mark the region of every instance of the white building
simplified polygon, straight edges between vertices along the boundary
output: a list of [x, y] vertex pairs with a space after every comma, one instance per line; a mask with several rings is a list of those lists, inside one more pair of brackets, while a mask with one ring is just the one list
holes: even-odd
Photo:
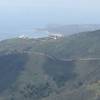
[[62, 34], [56, 33], [51, 33], [53, 34], [49, 34], [49, 37], [53, 39], [63, 38], [62, 37], [64, 36]]
[[28, 39], [30, 37], [26, 35], [21, 35], [17, 38], [26, 39]]

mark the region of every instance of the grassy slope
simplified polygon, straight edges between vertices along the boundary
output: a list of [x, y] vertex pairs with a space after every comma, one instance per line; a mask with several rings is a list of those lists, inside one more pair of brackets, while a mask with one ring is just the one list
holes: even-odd
[[[72, 100], [91, 100], [93, 96], [94, 97], [95, 97], [95, 93], [90, 93], [94, 90], [90, 91], [88, 88], [88, 84], [90, 85], [96, 81], [96, 80], [100, 80], [99, 75], [100, 77], [100, 70], [99, 65], [100, 67], [100, 61], [95, 61], [97, 60], [91, 61], [80, 61], [78, 60], [69, 62], [59, 61], [59, 58], [73, 58], [100, 57], [100, 48], [99, 44], [100, 40], [100, 31], [97, 31], [93, 32], [89, 32], [82, 34], [73, 35], [69, 37], [62, 38], [57, 40], [47, 39], [32, 40], [24, 39], [14, 39], [3, 41], [0, 44], [1, 66], [0, 64], [1, 70], [1, 72], [5, 72], [0, 76], [4, 76], [5, 77], [1, 77], [1, 81], [2, 85], [0, 85], [0, 87], [2, 87], [4, 82], [6, 81], [6, 89], [2, 89], [5, 91], [1, 94], [2, 99], [4, 97], [8, 100], [20, 100], [24, 99], [27, 100], [31, 100], [35, 99], [36, 100], [41, 99], [45, 97], [46, 100], [67, 100], [65, 99]], [[58, 59], [52, 59], [44, 55], [39, 54], [42, 53], [46, 54]], [[23, 61], [23, 62], [19, 70], [16, 70], [16, 69], [21, 61]], [[4, 73], [7, 73], [7, 79], [11, 79], [11, 81], [6, 80]], [[10, 56], [11, 60], [10, 61], [6, 60], [6, 59], [8, 56], [8, 60]], [[11, 71], [13, 66], [15, 70]], [[16, 55], [15, 58], [14, 60], [13, 55]], [[8, 65], [7, 70], [6, 68], [6, 64]], [[25, 57], [24, 54], [28, 54]], [[23, 60], [27, 58], [27, 61]], [[12, 72], [12, 73], [9, 74], [9, 72]], [[23, 68], [23, 70], [20, 69]], [[6, 55], [7, 57], [4, 56]], [[92, 99], [95, 100], [97, 99]]]
[[32, 40], [24, 39], [15, 39], [3, 41], [0, 44], [0, 51], [3, 52], [17, 51], [23, 51], [21, 52], [26, 51], [37, 52], [41, 52], [57, 57], [67, 58], [80, 57], [100, 57], [99, 54], [100, 56], [100, 48], [99, 44], [100, 40], [100, 31], [93, 31], [95, 32], [90, 32], [78, 34], [67, 37], [62, 38], [57, 40], [49, 39], [41, 39], [37, 40], [31, 39]]

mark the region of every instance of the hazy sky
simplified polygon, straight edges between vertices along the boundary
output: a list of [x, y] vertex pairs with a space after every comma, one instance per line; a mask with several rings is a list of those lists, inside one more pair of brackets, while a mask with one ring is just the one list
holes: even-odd
[[14, 33], [28, 31], [32, 30], [32, 28], [37, 27], [42, 27], [48, 24], [99, 24], [100, 22], [100, 0], [0, 0], [0, 33]]

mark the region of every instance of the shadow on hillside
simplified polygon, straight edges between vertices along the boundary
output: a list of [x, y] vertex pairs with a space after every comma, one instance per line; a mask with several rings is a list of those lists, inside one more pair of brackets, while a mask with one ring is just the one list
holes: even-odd
[[22, 54], [16, 53], [17, 54], [12, 54], [4, 55], [0, 56], [0, 92], [1, 92], [11, 86], [13, 82], [15, 82], [17, 77], [24, 68], [25, 63], [26, 64], [28, 57], [26, 54]]
[[58, 87], [59, 85], [59, 87], [64, 85], [66, 81], [67, 82], [69, 80], [70, 80], [76, 77], [76, 73], [73, 72], [75, 65], [73, 61], [62, 61], [55, 59], [55, 60], [48, 58], [46, 61], [46, 62], [43, 67], [44, 70], [47, 75], [49, 75], [56, 83]]

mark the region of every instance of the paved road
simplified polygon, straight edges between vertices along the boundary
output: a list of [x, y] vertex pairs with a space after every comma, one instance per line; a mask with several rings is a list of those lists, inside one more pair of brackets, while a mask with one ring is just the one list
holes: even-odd
[[[60, 58], [62, 59], [58, 58], [57, 58], [53, 56], [51, 56], [47, 54], [39, 52], [33, 52], [33, 53], [43, 56], [45, 56], [54, 60], [67, 61], [89, 61], [96, 60], [100, 60], [100, 58], [91, 57], [89, 58], [75, 58], [71, 59], [73, 58], [66, 59]], [[25, 53], [30, 53], [31, 55], [31, 52], [27, 52]]]
[[72, 59], [61, 59], [59, 60], [66, 61], [76, 61], [74, 60], [79, 61], [89, 61], [96, 60], [100, 60], [100, 58], [75, 58], [77, 59], [74, 58]]

